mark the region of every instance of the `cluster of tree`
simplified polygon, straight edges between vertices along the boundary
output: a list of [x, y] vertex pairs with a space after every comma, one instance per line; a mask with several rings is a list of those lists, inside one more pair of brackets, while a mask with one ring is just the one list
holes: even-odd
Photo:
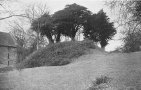
[[[78, 32], [82, 31], [82, 33], [84, 37], [92, 40], [95, 42], [99, 42], [101, 45], [101, 47], [105, 47], [108, 43], [108, 42], [116, 32], [113, 23], [110, 22], [109, 19], [106, 14], [103, 10], [101, 10], [96, 14], [94, 14], [85, 7], [80, 5], [75, 4], [75, 3], [70, 5], [66, 5], [64, 9], [58, 11], [51, 15], [48, 12], [46, 5], [34, 5], [27, 8], [29, 9], [26, 9], [24, 14], [15, 14], [11, 11], [7, 10], [4, 6], [5, 5], [1, 3], [0, 5], [9, 15], [9, 16], [1, 18], [0, 19], [1, 20], [7, 19], [12, 17], [16, 17], [17, 18], [15, 22], [14, 20], [14, 24], [11, 24], [11, 32], [15, 37], [17, 41], [18, 45], [18, 51], [19, 57], [22, 60], [28, 55], [38, 49], [42, 45], [46, 45], [46, 42], [43, 36], [44, 36], [48, 39], [49, 43], [49, 44], [56, 43], [61, 41], [61, 36], [68, 37], [72, 40], [74, 41]], [[25, 29], [23, 24], [19, 23], [18, 21], [30, 24], [31, 26], [30, 30], [31, 29], [37, 33], [35, 33]]]
[[66, 4], [65, 8], [56, 12], [52, 15], [48, 14], [50, 13], [45, 13], [41, 16], [40, 17], [35, 19], [31, 24], [31, 26], [32, 30], [37, 32], [38, 33], [43, 36], [46, 36], [49, 42], [49, 44], [56, 43], [61, 41], [60, 37], [63, 35], [64, 36], [70, 37], [74, 42], [76, 35], [76, 34], [79, 30], [83, 30], [84, 39], [85, 38], [87, 38], [92, 40], [95, 42], [99, 42], [101, 45], [101, 47], [105, 47], [108, 43], [108, 42], [116, 32], [115, 27], [114, 29], [114, 24], [109, 21], [109, 19], [106, 14], [103, 10], [101, 10], [96, 14], [94, 14], [85, 7], [80, 5], [78, 5], [74, 3], [75, 4], [67, 5]]
[[141, 47], [141, 29], [140, 31], [141, 25], [141, 1], [135, 0], [120, 0], [122, 1], [117, 0], [113, 0], [112, 2], [111, 0], [109, 4], [111, 8], [115, 10], [115, 9], [120, 11], [119, 12], [118, 14], [119, 16], [117, 19], [117, 23], [118, 21], [119, 26], [123, 27], [123, 29], [125, 29], [123, 34], [126, 36], [122, 39], [124, 43], [123, 48], [122, 47], [123, 52], [133, 52], [141, 50], [140, 45]]
[[[46, 44], [46, 39], [43, 37], [40, 36], [44, 36], [48, 39], [49, 43], [49, 44], [56, 43], [61, 41], [61, 36], [69, 37], [70, 39], [74, 41], [77, 34], [81, 31], [84, 33], [82, 33], [85, 39], [86, 38], [93, 40], [95, 42], [99, 42], [101, 45], [101, 47], [105, 47], [108, 43], [108, 42], [116, 32], [115, 27], [114, 29], [114, 24], [109, 21], [109, 19], [106, 14], [103, 10], [101, 10], [96, 14], [94, 14], [85, 7], [80, 5], [75, 4], [75, 3], [70, 5], [66, 5], [65, 8], [56, 12], [52, 15], [51, 15], [48, 13], [46, 5], [37, 5], [29, 6], [28, 9], [26, 9], [24, 14], [14, 14], [14, 12], [10, 11], [9, 10], [5, 8], [6, 2], [9, 0], [4, 0], [0, 2], [0, 6], [6, 14], [10, 15], [2, 18], [0, 18], [0, 20], [4, 20], [13, 17], [15, 17], [16, 21], [13, 22], [15, 23], [10, 25], [11, 32], [15, 37], [17, 41], [18, 45], [17, 52], [18, 50], [18, 58], [19, 62], [24, 59], [30, 54], [42, 46], [45, 46]], [[28, 30], [27, 31], [24, 27], [25, 22], [31, 25], [31, 28]], [[36, 32], [37, 33], [35, 33], [29, 30], [31, 29]], [[23, 23], [24, 21], [24, 24], [19, 23], [18, 21], [19, 21]]]

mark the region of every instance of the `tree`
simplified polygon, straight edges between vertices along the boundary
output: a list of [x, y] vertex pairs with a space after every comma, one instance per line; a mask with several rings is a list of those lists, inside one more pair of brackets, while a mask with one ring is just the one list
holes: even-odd
[[17, 45], [17, 62], [19, 62], [23, 60], [23, 58], [24, 60], [27, 55], [27, 50], [26, 52], [27, 44], [27, 37], [26, 39], [27, 33], [24, 31], [23, 26], [22, 28], [18, 22], [15, 22], [13, 26], [12, 24], [10, 30], [11, 28], [11, 32], [10, 32], [14, 37], [16, 41]]
[[[14, 11], [10, 10], [8, 5], [9, 5], [10, 4], [11, 6], [13, 1], [15, 4], [16, 0], [0, 0], [0, 7], [1, 11], [0, 15], [2, 16], [0, 19], [0, 20], [4, 20], [12, 17], [26, 17], [25, 14], [15, 14]], [[8, 9], [7, 7], [8, 6]]]
[[135, 33], [128, 33], [128, 34], [124, 39], [124, 44], [125, 42], [123, 49], [124, 52], [131, 52], [140, 51], [141, 39], [141, 32], [135, 32], [137, 33], [133, 32]]
[[132, 4], [134, 4], [134, 11], [130, 12], [132, 13], [132, 17], [134, 21], [134, 23], [137, 25], [133, 27], [135, 28], [131, 31], [131, 30], [127, 32], [126, 37], [124, 39], [124, 43], [125, 43], [124, 47], [124, 51], [127, 52], [132, 52], [139, 51], [140, 50], [141, 42], [141, 29], [140, 31], [141, 25], [141, 1], [132, 1]]
[[108, 44], [108, 40], [110, 40], [113, 36], [114, 34], [115, 36], [116, 31], [114, 27], [113, 22], [112, 23], [110, 22], [108, 17], [105, 15], [107, 14], [102, 11], [104, 10], [100, 10], [97, 14], [94, 14], [90, 16], [87, 20], [87, 21], [84, 25], [84, 34], [85, 38], [91, 39], [92, 40], [96, 42], [100, 42], [102, 48], [103, 48]]
[[[34, 5], [29, 5], [25, 11], [26, 18], [28, 19], [28, 23], [32, 26], [32, 23], [42, 16], [46, 13], [48, 13], [48, 9], [46, 4], [42, 5], [44, 4], [32, 4]], [[39, 40], [43, 38], [44, 37], [41, 37], [39, 30], [37, 30], [39, 31], [35, 30], [37, 34], [36, 41], [35, 39], [36, 42], [34, 43], [38, 44], [36, 46], [38, 47], [36, 47], [38, 51], [39, 47], [40, 42], [43, 42]], [[39, 26], [38, 28], [40, 28]]]
[[75, 40], [75, 36], [78, 30], [82, 28], [83, 27], [83, 23], [85, 22], [87, 18], [91, 13], [86, 7], [78, 5], [74, 3], [74, 4], [69, 5], [65, 5], [67, 6], [62, 10], [55, 12], [53, 16], [54, 22], [56, 25], [56, 29], [57, 27], [56, 31], [57, 31], [59, 35], [61, 34], [65, 36], [69, 36], [72, 40]]
[[124, 29], [124, 33], [123, 33], [125, 37], [123, 39], [124, 44], [123, 49], [124, 52], [131, 52], [138, 51], [140, 50], [141, 40], [140, 42], [141, 34], [141, 30], [140, 32], [141, 24], [141, 1], [135, 0], [123, 0], [121, 1], [115, 0], [112, 1], [111, 0], [109, 4], [113, 11], [113, 9], [121, 8], [119, 10], [118, 16], [119, 14], [119, 17], [117, 19], [117, 21], [119, 25], [120, 26]]
[[33, 30], [38, 33], [40, 33], [43, 37], [45, 35], [48, 39], [49, 40], [49, 44], [54, 43], [53, 36], [54, 32], [53, 28], [53, 24], [52, 17], [48, 14], [50, 13], [45, 13], [45, 14], [38, 18], [33, 21], [31, 25], [32, 30]]
[[[17, 63], [22, 61], [28, 56], [32, 53], [37, 50], [37, 41], [38, 37], [37, 39], [37, 34], [31, 30], [26, 30], [23, 25], [20, 24], [20, 22], [16, 22], [18, 21], [14, 22], [14, 24], [10, 25], [10, 30], [11, 30], [10, 32], [15, 39], [17, 44]], [[43, 47], [43, 44], [44, 46], [46, 42], [45, 41], [43, 37], [40, 37], [39, 40], [39, 47]]]

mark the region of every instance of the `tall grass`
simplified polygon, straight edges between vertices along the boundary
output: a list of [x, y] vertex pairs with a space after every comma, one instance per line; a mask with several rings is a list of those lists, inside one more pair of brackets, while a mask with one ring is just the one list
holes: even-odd
[[68, 64], [72, 62], [72, 59], [77, 58], [87, 53], [85, 52], [88, 51], [90, 49], [94, 49], [95, 47], [94, 43], [92, 42], [94, 41], [78, 41], [74, 42], [76, 41], [65, 42], [53, 44], [41, 49], [35, 52], [28, 57], [17, 65], [18, 68], [30, 68], [44, 66], [59, 66]]

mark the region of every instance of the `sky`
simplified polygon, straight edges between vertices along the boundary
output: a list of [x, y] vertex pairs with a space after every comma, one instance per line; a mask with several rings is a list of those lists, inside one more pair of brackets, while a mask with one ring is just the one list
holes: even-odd
[[[103, 4], [105, 4], [104, 0], [18, 0], [11, 2], [8, 4], [9, 3], [4, 3], [4, 7], [5, 5], [6, 10], [13, 11], [13, 12], [19, 14], [17, 13], [22, 13], [22, 11], [26, 9], [28, 6], [32, 6], [34, 4], [42, 4], [44, 5], [45, 3], [50, 13], [52, 14], [57, 11], [62, 9], [66, 6], [65, 5], [74, 3], [84, 6], [88, 8], [88, 10], [93, 11], [91, 12], [96, 13], [102, 9], [104, 9], [104, 10], [107, 14], [110, 19], [112, 20], [114, 18], [109, 9]], [[119, 39], [120, 35], [119, 31], [118, 33], [113, 39], [115, 40], [111, 40], [109, 43], [109, 44], [106, 48], [107, 51], [110, 51], [114, 50], [114, 49], [122, 44], [122, 42], [116, 39]], [[8, 32], [9, 31], [8, 26], [9, 22], [10, 24], [11, 22], [12, 21], [16, 18], [12, 18], [5, 20], [1, 20], [0, 23], [0, 31]], [[2, 14], [1, 13], [0, 18], [3, 17], [7, 16], [9, 14]]]
[[22, 0], [20, 1], [26, 4], [33, 3], [46, 3], [51, 13], [53, 13], [64, 8], [65, 6], [65, 5], [69, 4], [76, 3], [78, 4], [86, 7], [93, 12], [97, 12], [98, 11], [102, 8], [104, 3], [103, 0]]

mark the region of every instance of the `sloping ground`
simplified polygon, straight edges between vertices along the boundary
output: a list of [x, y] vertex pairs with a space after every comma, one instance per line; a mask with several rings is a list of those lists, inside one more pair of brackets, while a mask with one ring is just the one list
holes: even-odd
[[[86, 90], [91, 84], [91, 82], [101, 75], [105, 75], [109, 77], [114, 78], [113, 79], [107, 90], [131, 90], [130, 87], [136, 88], [136, 90], [141, 90], [141, 56], [141, 52], [132, 53], [128, 54], [112, 53], [111, 54], [97, 50], [93, 50], [93, 54], [85, 55], [81, 57], [75, 62], [65, 66], [58, 66], [42, 67], [34, 68], [24, 69], [20, 71], [15, 70], [5, 74], [6, 79], [3, 79], [6, 81], [3, 81], [5, 84], [1, 90]], [[5, 88], [11, 88], [9, 89], [3, 89]]]
[[87, 52], [91, 49], [99, 48], [94, 44], [94, 42], [90, 40], [84, 40], [82, 41], [74, 41], [62, 42], [48, 45], [44, 48], [40, 49], [36, 51], [30, 55], [24, 60], [19, 62], [18, 63], [16, 66], [18, 69], [29, 68], [31, 68], [45, 66], [59, 66], [66, 65], [72, 63], [74, 59], [86, 54], [87, 54]]

